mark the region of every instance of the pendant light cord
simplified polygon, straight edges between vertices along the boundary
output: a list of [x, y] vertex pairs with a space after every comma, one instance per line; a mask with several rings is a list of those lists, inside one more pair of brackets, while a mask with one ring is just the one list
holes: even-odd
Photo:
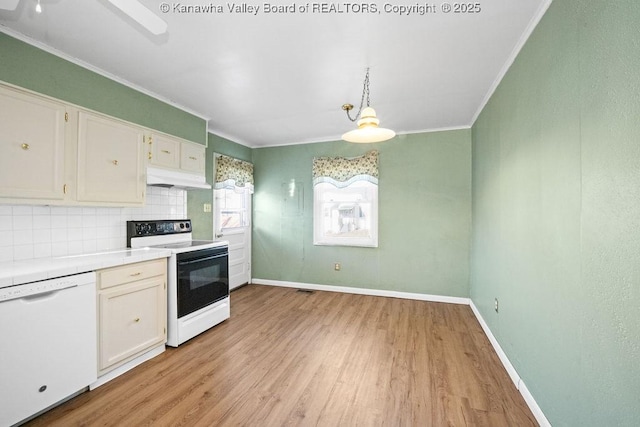
[[370, 100], [369, 77], [369, 68], [367, 68], [366, 74], [363, 85], [363, 89], [360, 107], [354, 119], [351, 117], [348, 109], [347, 111], [347, 115], [351, 122], [355, 122], [359, 116], [362, 110], [364, 104], [365, 94], [367, 99], [367, 107], [371, 106], [370, 105]]

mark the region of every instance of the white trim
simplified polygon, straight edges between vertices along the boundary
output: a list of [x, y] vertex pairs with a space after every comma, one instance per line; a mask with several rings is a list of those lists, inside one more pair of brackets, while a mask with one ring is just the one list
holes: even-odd
[[523, 397], [529, 408], [540, 425], [542, 427], [552, 427], [550, 423], [537, 403], [532, 395], [529, 391], [524, 382], [525, 381], [520, 380], [520, 384], [519, 389], [520, 393]]
[[472, 300], [470, 306], [474, 314], [501, 361], [513, 383], [517, 389], [521, 380], [517, 372], [506, 355], [495, 337]]
[[12, 37], [62, 59], [107, 78], [162, 102], [203, 120], [207, 123], [207, 127], [206, 131], [208, 131], [208, 122], [210, 119], [202, 114], [182, 105], [176, 103], [156, 93], [141, 87], [131, 82], [88, 63], [65, 53], [42, 42], [33, 39], [12, 29], [0, 24], [0, 31]]
[[378, 296], [436, 302], [440, 302], [465, 305], [469, 305], [470, 298], [455, 297], [405, 292], [396, 291], [361, 288], [326, 285], [296, 282], [272, 280], [256, 278], [252, 278], [251, 283], [253, 284], [284, 287], [315, 290], [337, 292], [363, 295]]
[[544, 0], [541, 4], [537, 12], [533, 16], [528, 25], [501, 69], [472, 118], [470, 128], [474, 125], [477, 119], [493, 95], [497, 88], [524, 46], [538, 24], [550, 6], [553, 0]]
[[472, 125], [461, 125], [459, 126], [452, 126], [446, 127], [434, 128], [419, 130], [415, 130], [404, 132], [398, 132], [396, 136], [408, 135], [426, 133], [446, 132], [450, 131], [463, 130], [467, 130], [471, 129]]
[[507, 372], [515, 386], [523, 397], [529, 408], [532, 412], [537, 421], [541, 427], [551, 427], [550, 423], [539, 406], [512, 364], [506, 355], [472, 300], [470, 300], [470, 306], [473, 312]]
[[209, 121], [207, 121], [207, 132], [212, 135], [243, 146], [249, 148], [262, 148], [259, 146], [253, 146], [247, 142], [243, 140], [239, 140], [233, 139], [231, 138], [235, 138], [223, 132], [216, 130], [211, 130], [211, 128], [209, 128]]

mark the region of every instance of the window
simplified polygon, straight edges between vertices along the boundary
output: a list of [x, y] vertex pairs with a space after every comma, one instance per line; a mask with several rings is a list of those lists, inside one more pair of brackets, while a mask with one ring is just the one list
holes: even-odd
[[377, 180], [378, 170], [377, 166], [378, 162], [377, 151], [372, 151], [364, 156], [350, 159], [342, 158], [314, 158], [314, 245], [321, 245], [357, 246], [378, 247], [378, 189]]
[[244, 233], [251, 223], [251, 195], [253, 191], [253, 165], [248, 162], [222, 155], [216, 154], [214, 158], [215, 173], [214, 178], [214, 222], [215, 234], [219, 237], [222, 233], [229, 234]]
[[321, 245], [377, 246], [377, 185], [364, 181], [358, 181], [345, 188], [338, 188], [328, 183], [317, 184], [314, 188], [314, 215], [315, 227], [314, 244]]
[[245, 190], [238, 191], [224, 188], [214, 190], [215, 201], [214, 205], [215, 209], [216, 220], [215, 224], [219, 224], [219, 229], [217, 232], [227, 231], [249, 226], [249, 213], [247, 209], [247, 196]]

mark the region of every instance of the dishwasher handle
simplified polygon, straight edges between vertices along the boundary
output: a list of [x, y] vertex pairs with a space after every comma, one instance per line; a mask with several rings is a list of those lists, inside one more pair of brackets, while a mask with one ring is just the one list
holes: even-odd
[[57, 291], [80, 286], [89, 285], [95, 285], [95, 272], [89, 272], [80, 274], [33, 282], [0, 288], [0, 303], [7, 301], [19, 299], [29, 299], [33, 302], [40, 295], [50, 294]]
[[33, 294], [20, 298], [23, 302], [28, 303], [36, 303], [40, 302], [47, 301], [54, 298], [61, 292], [72, 288], [76, 288], [78, 285], [71, 285], [66, 287], [35, 294]]

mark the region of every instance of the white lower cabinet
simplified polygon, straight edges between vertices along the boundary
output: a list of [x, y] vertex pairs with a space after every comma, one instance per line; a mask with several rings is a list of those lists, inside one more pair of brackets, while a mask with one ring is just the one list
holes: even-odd
[[155, 347], [163, 346], [166, 341], [166, 271], [166, 258], [148, 261], [97, 271], [98, 293], [98, 366], [100, 376], [134, 359]]

